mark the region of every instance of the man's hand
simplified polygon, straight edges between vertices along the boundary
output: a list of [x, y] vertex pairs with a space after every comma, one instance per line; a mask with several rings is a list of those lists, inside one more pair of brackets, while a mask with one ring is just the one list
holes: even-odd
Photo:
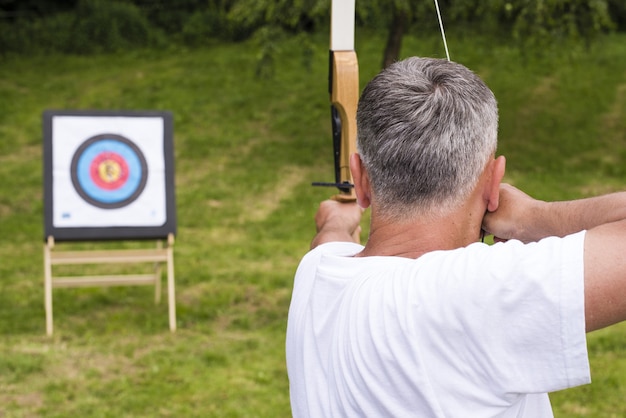
[[485, 214], [482, 224], [483, 230], [488, 234], [494, 235], [494, 241], [505, 241], [509, 239], [516, 239], [526, 243], [540, 240], [549, 236], [563, 237], [584, 230], [591, 230], [602, 225], [620, 221], [626, 222], [626, 192], [620, 192], [590, 198], [566, 201], [548, 202], [535, 199], [509, 184], [501, 184], [499, 191], [499, 202], [496, 209]]
[[321, 244], [328, 242], [360, 242], [360, 234], [361, 230], [360, 223], [363, 210], [355, 203], [343, 203], [333, 200], [326, 200], [321, 203], [315, 217], [317, 233], [311, 244], [311, 249]]
[[486, 233], [494, 236], [494, 241], [505, 241], [511, 239], [517, 239], [523, 242], [529, 242], [537, 240], [543, 237], [543, 231], [538, 230], [537, 215], [545, 202], [534, 199], [515, 187], [509, 184], [501, 184], [498, 207], [495, 211], [486, 213], [483, 219], [482, 228]]

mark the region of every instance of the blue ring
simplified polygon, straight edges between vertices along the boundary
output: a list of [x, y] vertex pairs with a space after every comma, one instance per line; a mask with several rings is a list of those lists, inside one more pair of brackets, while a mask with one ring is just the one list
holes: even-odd
[[[79, 183], [84, 192], [92, 198], [107, 204], [118, 203], [127, 199], [131, 196], [140, 184], [142, 175], [142, 169], [140, 161], [135, 152], [126, 144], [116, 140], [110, 139], [103, 139], [86, 147], [78, 160], [77, 170]], [[90, 169], [93, 161], [98, 155], [104, 152], [113, 152], [118, 154], [125, 160], [129, 170], [129, 175], [125, 183], [117, 189], [107, 190], [100, 187], [92, 180]]]

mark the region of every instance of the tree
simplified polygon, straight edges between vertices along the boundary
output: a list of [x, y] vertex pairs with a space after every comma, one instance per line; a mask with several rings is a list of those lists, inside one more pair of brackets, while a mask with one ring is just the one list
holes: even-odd
[[609, 13], [608, 2], [604, 0], [527, 0], [507, 3], [504, 8], [513, 18], [513, 36], [519, 41], [527, 46], [541, 49], [554, 43], [572, 41], [577, 42], [581, 41], [588, 44], [599, 35], [613, 29], [615, 25]]
[[[275, 50], [279, 44], [278, 40], [285, 36], [296, 36], [300, 38], [305, 61], [310, 57], [311, 41], [307, 34], [328, 26], [332, 0], [180, 0], [174, 3], [169, 0], [115, 0], [116, 4], [134, 5], [131, 17], [146, 16], [152, 26], [166, 32], [169, 41], [203, 45], [208, 39], [225, 39], [238, 41], [251, 37], [255, 38], [259, 47], [259, 74], [271, 75]], [[622, 0], [438, 0], [446, 29], [452, 32], [461, 28], [480, 32], [485, 35], [498, 36], [507, 35], [518, 41], [527, 51], [545, 50], [546, 46], [557, 45], [561, 42], [591, 42], [595, 37], [616, 27], [622, 29], [626, 26], [626, 8]], [[356, 25], [385, 31], [387, 37], [380, 66], [386, 67], [400, 57], [404, 35], [417, 28], [436, 28], [436, 14], [433, 0], [356, 0]], [[86, 0], [0, 0], [0, 45], [12, 45], [14, 39], [36, 32], [37, 36], [23, 42], [24, 46], [33, 45], [38, 39], [59, 38], [59, 22], [79, 13]], [[53, 32], [46, 35], [43, 29]]]
[[0, 17], [6, 16], [11, 22], [23, 18], [28, 18], [39, 17], [54, 13], [70, 10], [76, 5], [77, 0], [0, 0]]
[[[583, 42], [588, 44], [598, 36], [616, 27], [609, 11], [609, 2], [613, 10], [617, 10], [615, 0], [438, 0], [447, 28], [478, 26], [484, 35], [510, 35], [526, 49], [535, 52], [544, 50], [549, 45], [554, 45], [564, 42]], [[424, 24], [426, 19], [431, 20], [435, 12], [432, 0], [411, 1], [407, 0], [368, 0], [362, 8], [375, 10], [388, 19], [387, 41], [383, 55], [382, 67], [385, 67], [399, 58], [403, 35], [417, 24]]]
[[407, 29], [407, 27], [410, 23], [409, 15], [394, 2], [391, 5], [391, 17], [388, 32], [387, 40], [383, 54], [383, 58], [382, 67], [384, 68], [390, 65], [397, 60], [400, 54], [402, 42], [402, 39]]

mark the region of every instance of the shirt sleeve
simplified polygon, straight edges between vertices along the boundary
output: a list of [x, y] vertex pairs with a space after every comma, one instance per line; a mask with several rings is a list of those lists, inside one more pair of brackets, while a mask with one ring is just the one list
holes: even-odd
[[584, 315], [584, 268], [583, 264], [584, 232], [563, 238], [548, 238], [536, 243], [526, 244], [516, 241], [486, 246], [482, 244], [471, 245], [463, 251], [454, 251], [441, 255], [449, 260], [438, 260], [443, 269], [438, 276], [444, 281], [426, 290], [440, 295], [438, 307], [430, 307], [422, 312], [433, 312], [431, 333], [432, 341], [440, 343], [439, 352], [459, 370], [489, 388], [490, 393], [510, 394], [551, 392], [590, 382]]

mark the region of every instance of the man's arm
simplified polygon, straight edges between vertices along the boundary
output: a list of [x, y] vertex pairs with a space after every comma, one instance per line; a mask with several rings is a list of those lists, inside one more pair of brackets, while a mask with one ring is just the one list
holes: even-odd
[[500, 190], [499, 206], [494, 212], [486, 213], [482, 229], [500, 239], [518, 239], [524, 242], [536, 241], [548, 236], [563, 236], [587, 229], [584, 247], [585, 304], [586, 328], [588, 332], [619, 322], [626, 320], [626, 192], [621, 192], [585, 199], [563, 202], [546, 202], [535, 200], [512, 186], [503, 184]]
[[343, 203], [332, 200], [327, 200], [322, 202], [315, 216], [315, 220], [317, 232], [311, 244], [311, 249], [327, 242], [354, 242], [359, 243], [359, 237], [361, 229], [360, 223], [363, 210], [355, 203]]
[[626, 320], [626, 219], [597, 227], [588, 231], [585, 240], [584, 270], [585, 274], [585, 311], [587, 332], [598, 329]]
[[534, 199], [518, 189], [508, 184], [501, 184], [500, 189], [499, 203], [496, 211], [487, 213], [483, 220], [483, 229], [487, 232], [502, 240], [515, 239], [525, 242], [537, 241], [548, 236], [557, 236], [561, 237], [584, 230], [590, 230], [598, 226], [626, 219], [626, 191], [589, 198], [570, 201], [554, 202], [547, 202]]

